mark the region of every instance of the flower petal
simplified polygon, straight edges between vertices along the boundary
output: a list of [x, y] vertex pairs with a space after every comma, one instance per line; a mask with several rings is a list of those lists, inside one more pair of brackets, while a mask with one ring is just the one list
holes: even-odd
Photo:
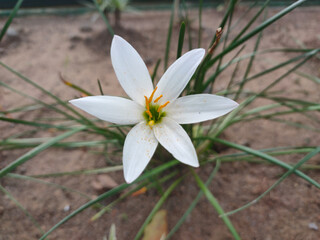
[[123, 154], [123, 163], [124, 175], [126, 182], [131, 183], [140, 175], [147, 165], [154, 153], [158, 144], [158, 142], [149, 126], [145, 122], [141, 122], [131, 129], [127, 136], [125, 140]]
[[122, 87], [131, 99], [137, 102], [143, 106], [145, 102], [144, 95], [148, 96], [153, 92], [153, 87], [150, 75], [146, 66], [142, 59], [135, 49], [126, 41], [122, 38], [116, 35], [115, 35], [112, 41], [111, 50], [111, 58], [113, 67], [117, 77]]
[[77, 107], [98, 118], [112, 123], [119, 124], [135, 124], [143, 120], [143, 111], [144, 111], [143, 107], [131, 100], [119, 97], [109, 96], [91, 96], [77, 99], [75, 99], [68, 101]]
[[157, 124], [153, 127], [155, 136], [162, 146], [168, 150], [175, 158], [183, 163], [187, 164], [194, 167], [198, 167], [199, 164], [196, 152], [191, 140], [183, 128], [176, 122], [168, 117], [164, 117], [161, 123]]
[[209, 94], [198, 94], [196, 95], [190, 95], [182, 97], [177, 99], [166, 107], [167, 116], [171, 118], [180, 124], [185, 124], [201, 122], [219, 117], [231, 111], [237, 107], [238, 103], [228, 98], [220, 96]]
[[191, 78], [201, 61], [205, 53], [205, 49], [195, 49], [188, 52], [175, 61], [167, 70], [162, 77], [157, 85], [158, 89], [156, 93], [157, 96], [163, 95], [161, 102], [162, 103], [176, 99], [181, 93]]

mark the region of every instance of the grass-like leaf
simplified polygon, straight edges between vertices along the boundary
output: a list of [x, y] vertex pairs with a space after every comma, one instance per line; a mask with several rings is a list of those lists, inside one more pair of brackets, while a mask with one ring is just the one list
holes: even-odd
[[76, 133], [85, 129], [86, 127], [82, 126], [84, 127], [79, 127], [75, 128], [72, 130], [55, 137], [31, 150], [10, 164], [0, 170], [0, 178], [2, 177], [20, 165], [31, 159], [31, 158], [35, 156], [39, 153], [50, 147], [56, 143]]
[[320, 152], [320, 147], [317, 148], [308, 154], [303, 158], [295, 165], [288, 171], [279, 178], [271, 187], [258, 197], [252, 201], [237, 209], [221, 215], [221, 217], [226, 216], [228, 216], [243, 210], [251, 206], [256, 203], [265, 196], [273, 189], [277, 186], [291, 174], [297, 169], [301, 167], [303, 164], [316, 155]]
[[[124, 190], [130, 186], [132, 186], [129, 184], [123, 184], [99, 196], [95, 199], [83, 205], [79, 208], [64, 218], [54, 226], [40, 238], [40, 240], [44, 240], [48, 235], [63, 224], [81, 212], [102, 200], [115, 195], [116, 194]], [[136, 183], [148, 178], [151, 176], [158, 174], [169, 168], [170, 168], [177, 164], [177, 161], [170, 161], [156, 168], [155, 168], [139, 177], [134, 183]]]
[[215, 209], [220, 216], [221, 214], [222, 219], [234, 238], [234, 239], [239, 240], [241, 239], [239, 235], [228, 217], [225, 214], [224, 216], [224, 211], [217, 200], [207, 187], [202, 181], [198, 175], [196, 174], [194, 170], [190, 168], [197, 183], [199, 187], [208, 200], [212, 205]]
[[[234, 148], [253, 155], [261, 158], [271, 163], [279, 166], [288, 170], [290, 170], [293, 168], [288, 164], [283, 162], [278, 159], [267, 154], [263, 152], [241, 145], [217, 138], [208, 138], [214, 141], [223, 144], [232, 148]], [[320, 189], [320, 184], [311, 178], [300, 171], [298, 170], [294, 170], [293, 172], [298, 176], [302, 178], [310, 183]]]
[[15, 6], [11, 12], [8, 18], [8, 19], [4, 25], [0, 33], [0, 43], [5, 34], [11, 23], [18, 11], [23, 1], [24, 0], [18, 0], [15, 5]]
[[171, 193], [175, 188], [181, 182], [183, 178], [181, 176], [180, 178], [173, 182], [170, 186], [164, 193], [159, 200], [155, 205], [151, 212], [148, 216], [139, 230], [137, 234], [134, 239], [135, 240], [139, 240], [142, 235], [145, 228], [151, 220], [152, 218], [160, 208]]

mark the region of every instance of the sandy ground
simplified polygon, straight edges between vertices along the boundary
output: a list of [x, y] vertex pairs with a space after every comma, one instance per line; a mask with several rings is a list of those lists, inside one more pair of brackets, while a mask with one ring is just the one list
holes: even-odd
[[[92, 14], [78, 16], [33, 16], [14, 19], [12, 26], [19, 35], [12, 38], [6, 38], [0, 46], [0, 60], [66, 101], [81, 96], [78, 92], [65, 86], [58, 78], [59, 71], [69, 80], [95, 94], [100, 94], [96, 80], [100, 79], [105, 95], [124, 95], [112, 69], [109, 52], [111, 40], [102, 21], [91, 22]], [[269, 240], [274, 239], [290, 239], [313, 240], [320, 239], [320, 231], [309, 227], [311, 222], [320, 228], [320, 191], [296, 176], [291, 176], [257, 204], [230, 217], [243, 239]], [[132, 239], [160, 197], [156, 190], [151, 190], [146, 193], [126, 200], [117, 205], [112, 211], [93, 223], [88, 220], [96, 213], [96, 209], [88, 209], [71, 220], [50, 235], [50, 239], [102, 239], [109, 229], [112, 223], [116, 223], [118, 239]], [[258, 196], [276, 181], [283, 170], [276, 167], [238, 162], [222, 165], [210, 188], [225, 210], [229, 211], [241, 206]], [[88, 200], [75, 193], [34, 182], [4, 178], [0, 182], [30, 213], [40, 224], [45, 232], [65, 216]], [[128, 13], [123, 14], [122, 28], [115, 29], [116, 34], [121, 35], [135, 47], [152, 71], [158, 58], [163, 58], [170, 12], [166, 11], [145, 11], [138, 14]], [[258, 149], [285, 146], [311, 146], [319, 144], [320, 138], [318, 133], [264, 120], [237, 124], [228, 129], [225, 136], [229, 140]], [[300, 42], [309, 48], [320, 47], [319, 26], [320, 19], [319, 8], [299, 8], [264, 31], [260, 49], [298, 47]], [[30, 175], [104, 167], [108, 165], [103, 155], [92, 154], [84, 149], [72, 150], [50, 148], [14, 171], [21, 174]], [[210, 239], [219, 240], [232, 239], [226, 227], [206, 199], [202, 198], [198, 205], [184, 224], [171, 239]], [[40, 237], [41, 233], [15, 204], [1, 193], [0, 202], [0, 240], [35, 239]], [[199, 191], [193, 180], [185, 179], [182, 185], [174, 191], [162, 208], [167, 210], [169, 228], [173, 227]], [[292, 73], [274, 89], [282, 92], [285, 96], [320, 102], [319, 85]], [[98, 176], [65, 177], [45, 179], [82, 192], [91, 197], [99, 195], [93, 186]], [[52, 100], [4, 69], [0, 67], [0, 77], [2, 81], [34, 97], [50, 103]], [[206, 48], [223, 15], [215, 10], [209, 9], [204, 11], [203, 20], [203, 38], [202, 47]], [[55, 136], [56, 132], [32, 132], [33, 128], [0, 122], [0, 130], [2, 139], [27, 130], [31, 131], [25, 137], [38, 137]], [[15, 108], [33, 102], [13, 93], [4, 87], [0, 87], [0, 104], [3, 109]], [[251, 74], [258, 72], [295, 55], [291, 53], [279, 53], [258, 57]], [[258, 90], [285, 72], [288, 67], [249, 83], [246, 90]], [[24, 149], [12, 151], [0, 151], [0, 169], [28, 151]], [[12, 114], [13, 117], [27, 120], [40, 119], [53, 114], [48, 110]], [[234, 68], [230, 68], [221, 75], [215, 86], [214, 92], [225, 89]], [[319, 60], [313, 59], [300, 70], [320, 77]], [[174, 60], [179, 29], [178, 24], [174, 27], [172, 49], [170, 63]], [[214, 167], [214, 163], [197, 170], [204, 181]], [[191, 12], [193, 23], [193, 35], [196, 40], [197, 26], [197, 12]], [[114, 180], [121, 184], [124, 180], [121, 171], [109, 174]], [[256, 39], [250, 39], [242, 54], [251, 52]], [[297, 162], [303, 155], [280, 158], [287, 162]], [[310, 121], [296, 114], [285, 118], [302, 122]], [[319, 182], [320, 176], [318, 171], [307, 171], [309, 175]], [[236, 79], [241, 79], [247, 63], [242, 63]], [[115, 163], [121, 164], [121, 155], [111, 157]], [[238, 26], [243, 26], [253, 14], [248, 14]], [[320, 164], [319, 155], [309, 163]], [[252, 107], [267, 103], [267, 101], [256, 101]], [[239, 8], [235, 15], [235, 19], [241, 15], [243, 9]], [[313, 127], [319, 129], [319, 122], [310, 122]], [[269, 15], [273, 14], [280, 9], [271, 9]], [[6, 19], [0, 19], [0, 25], [4, 23]], [[230, 148], [223, 153], [230, 153]], [[64, 208], [70, 205], [70, 210]]]

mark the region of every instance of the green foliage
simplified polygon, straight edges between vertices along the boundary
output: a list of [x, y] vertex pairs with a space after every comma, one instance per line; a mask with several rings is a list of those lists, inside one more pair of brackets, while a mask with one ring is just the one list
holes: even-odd
[[[214, 90], [217, 78], [228, 69], [233, 69], [227, 89], [217, 93], [237, 100], [241, 103], [238, 108], [226, 116], [208, 124], [200, 124], [185, 127], [195, 144], [201, 165], [216, 165], [205, 184], [201, 179], [199, 175], [192, 170], [185, 172], [175, 168], [178, 162], [170, 159], [146, 172], [134, 182], [136, 186], [125, 193], [122, 193], [132, 185], [123, 184], [93, 199], [81, 193], [89, 201], [64, 218], [40, 238], [45, 239], [50, 233], [75, 216], [89, 207], [96, 206], [103, 199], [111, 198], [114, 200], [106, 206], [100, 206], [99, 212], [91, 218], [95, 220], [107, 213], [121, 201], [127, 200], [130, 195], [142, 188], [156, 188], [162, 193], [159, 199], [139, 230], [135, 239], [140, 239], [145, 227], [179, 184], [185, 183], [187, 173], [193, 176], [199, 188], [199, 193], [189, 207], [168, 234], [167, 239], [173, 236], [199, 202], [203, 194], [220, 216], [235, 239], [241, 239], [228, 216], [246, 208], [257, 202], [290, 175], [294, 174], [315, 187], [320, 188], [319, 183], [300, 170], [304, 168], [318, 170], [319, 166], [304, 164], [320, 151], [319, 146], [298, 146], [257, 150], [222, 138], [222, 133], [235, 124], [239, 126], [244, 122], [263, 120], [272, 121], [312, 131], [320, 131], [308, 122], [295, 122], [281, 117], [296, 114], [303, 116], [311, 122], [319, 122], [314, 113], [319, 113], [320, 107], [319, 103], [285, 97], [270, 90], [290, 74], [296, 74], [309, 80], [316, 84], [320, 82], [318, 77], [297, 70], [310, 59], [316, 57], [320, 49], [275, 49], [259, 50], [260, 43], [263, 39], [263, 30], [302, 4], [304, 1], [297, 1], [269, 18], [265, 16], [262, 23], [258, 23], [260, 14], [265, 13], [270, 1], [266, 1], [248, 23], [235, 34], [231, 34], [241, 19], [234, 21], [233, 16], [237, 1], [231, 0], [229, 4], [219, 26], [227, 31], [221, 36], [217, 34], [212, 37], [210, 45], [205, 47], [209, 50], [193, 77], [184, 94], [202, 93]], [[0, 178], [27, 180], [33, 181], [70, 191], [75, 191], [59, 185], [44, 181], [39, 178], [86, 175], [122, 170], [122, 166], [115, 166], [71, 172], [62, 172], [32, 176], [13, 174], [14, 169], [28, 161], [32, 161], [33, 157], [51, 147], [73, 149], [81, 147], [85, 147], [93, 151], [98, 147], [105, 147], [109, 153], [116, 154], [121, 151], [128, 126], [109, 125], [102, 127], [99, 121], [88, 118], [69, 105], [66, 100], [60, 98], [4, 63], [0, 61], [0, 67], [10, 72], [21, 80], [23, 84], [28, 84], [39, 90], [51, 100], [44, 101], [26, 94], [0, 80], [0, 86], [19, 95], [32, 100], [34, 104], [7, 110], [0, 110], [0, 121], [33, 127], [36, 133], [44, 129], [54, 129], [57, 133], [55, 137], [41, 138], [24, 138], [19, 135], [14, 135], [0, 141], [0, 150], [10, 150], [24, 148], [30, 148], [30, 150], [0, 170]], [[244, 161], [278, 166], [286, 171], [271, 187], [260, 196], [249, 203], [229, 213], [225, 213], [208, 186], [219, 170], [220, 162]], [[189, 48], [192, 47], [190, 28], [190, 18], [181, 24], [177, 45], [171, 44], [174, 25], [174, 7], [177, 1], [174, 1], [168, 28], [165, 55], [163, 61], [164, 70], [168, 67], [171, 46], [177, 47], [176, 57], [181, 56], [186, 32], [188, 37]], [[257, 56], [278, 52], [294, 52], [298, 55], [253, 74], [252, 69]], [[95, 0], [95, 6], [104, 18], [111, 35], [113, 31], [104, 13], [126, 10], [129, 0]], [[41, 111], [45, 109], [49, 109], [54, 112], [54, 117], [60, 121], [49, 120], [44, 122], [37, 119], [30, 120], [8, 117], [8, 114], [17, 112]], [[271, 80], [259, 92], [246, 89], [248, 83], [280, 69], [285, 70], [276, 78]], [[280, 160], [277, 156], [286, 155], [290, 156], [297, 153], [306, 154], [297, 164], [291, 165]], [[19, 202], [14, 199], [10, 192], [0, 185], [0, 190], [10, 198], [43, 233], [38, 224]], [[214, 151], [212, 145], [218, 143], [235, 150], [239, 152], [224, 155]], [[95, 137], [100, 135], [103, 140], [89, 141], [77, 140], [77, 135], [80, 131]], [[198, 44], [200, 48], [203, 42], [201, 29], [203, 5], [201, 0], [199, 6], [199, 14]], [[246, 55], [241, 55], [247, 41], [256, 37], [253, 51]], [[12, 20], [22, 1], [19, 1], [1, 32], [1, 39]], [[239, 64], [243, 64], [248, 59], [244, 74], [240, 81], [235, 81], [235, 77], [239, 68]], [[79, 92], [91, 95], [84, 87], [70, 83], [66, 84]], [[152, 74], [152, 81], [156, 78], [161, 60], [159, 58]], [[268, 104], [262, 106], [252, 105], [263, 98], [269, 100]], [[156, 106], [151, 106], [152, 115], [157, 115]], [[219, 52], [215, 49], [218, 44], [223, 47]], [[61, 141], [74, 135], [72, 141]], [[101, 84], [98, 80], [99, 89], [103, 95]], [[171, 185], [163, 190], [164, 186], [168, 186], [167, 181]], [[252, 4], [247, 11], [252, 11]], [[182, 7], [186, 9], [184, 1]]]

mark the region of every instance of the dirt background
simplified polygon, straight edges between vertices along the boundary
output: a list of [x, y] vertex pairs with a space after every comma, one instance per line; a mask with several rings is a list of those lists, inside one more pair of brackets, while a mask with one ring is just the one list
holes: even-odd
[[[58, 76], [59, 71], [70, 81], [83, 87], [95, 94], [100, 94], [96, 80], [100, 79], [105, 95], [124, 95], [113, 71], [109, 54], [111, 39], [102, 20], [91, 22], [92, 14], [77, 16], [31, 16], [13, 19], [12, 27], [17, 31], [17, 36], [7, 37], [0, 46], [0, 60], [63, 99], [67, 100], [79, 97], [79, 93], [61, 83]], [[311, 228], [310, 223], [320, 227], [320, 191], [296, 176], [291, 176], [257, 204], [232, 216], [231, 220], [243, 239], [265, 240], [278, 239], [315, 240], [320, 239], [320, 230]], [[132, 239], [160, 197], [156, 190], [149, 190], [144, 194], [122, 201], [112, 210], [93, 223], [88, 221], [96, 212], [94, 208], [87, 209], [52, 233], [49, 239], [102, 239], [107, 234], [112, 223], [116, 225], [118, 239]], [[210, 189], [226, 211], [230, 211], [256, 198], [275, 182], [284, 171], [277, 167], [240, 162], [223, 164], [211, 185]], [[39, 183], [5, 177], [0, 182], [40, 224], [41, 228], [46, 231], [69, 213], [89, 200], [75, 193]], [[152, 71], [158, 58], [163, 58], [170, 15], [170, 11], [144, 11], [137, 13], [124, 13], [122, 21], [122, 28], [115, 29], [116, 34], [120, 35], [134, 46]], [[227, 130], [225, 137], [230, 140], [256, 149], [286, 146], [313, 146], [319, 144], [319, 133], [264, 120], [237, 124]], [[264, 31], [260, 49], [298, 47], [302, 43], [309, 48], [320, 47], [320, 7], [310, 7], [297, 9]], [[16, 173], [28, 175], [70, 171], [103, 167], [108, 165], [104, 156], [91, 153], [85, 149], [58, 149], [52, 148], [43, 152], [15, 170]], [[233, 239], [224, 224], [206, 199], [202, 198], [199, 203], [187, 220], [172, 239], [209, 239], [220, 240]], [[42, 235], [28, 218], [8, 197], [0, 193], [0, 240], [37, 239]], [[197, 194], [199, 190], [192, 178], [187, 178], [170, 196], [162, 208], [168, 211], [168, 221], [169, 229], [174, 226]], [[293, 97], [316, 102], [320, 101], [320, 86], [295, 74], [292, 74], [272, 90], [278, 90], [288, 97]], [[99, 194], [94, 185], [99, 176], [68, 176], [44, 179], [57, 184], [60, 184], [84, 193], [93, 198]], [[207, 47], [224, 14], [213, 9], [206, 9], [203, 14], [203, 36], [202, 47]], [[0, 76], [2, 81], [36, 98], [50, 103], [52, 100], [1, 67]], [[45, 137], [56, 136], [56, 132], [49, 131], [33, 132], [34, 128], [0, 122], [1, 137], [5, 138], [29, 130], [23, 137]], [[251, 75], [296, 55], [291, 53], [279, 53], [275, 54], [258, 56]], [[2, 109], [12, 109], [32, 102], [11, 92], [4, 87], [0, 87], [0, 102]], [[249, 83], [246, 90], [259, 90], [290, 68], [286, 68]], [[12, 117], [29, 120], [53, 117], [49, 110], [14, 113]], [[29, 149], [0, 152], [0, 169], [16, 159]], [[232, 67], [220, 76], [215, 86], [214, 92], [225, 89], [232, 72]], [[320, 77], [319, 60], [313, 59], [300, 70]], [[310, 124], [315, 128], [320, 129], [320, 122], [311, 121], [298, 115], [291, 115], [284, 118]], [[179, 29], [179, 24], [176, 24], [173, 33], [173, 40], [170, 63], [174, 60]], [[198, 23], [196, 11], [191, 11], [192, 33], [196, 43]], [[197, 170], [203, 180], [207, 179], [214, 166], [209, 164]], [[295, 163], [304, 155], [287, 156], [280, 157], [283, 161]], [[117, 183], [123, 183], [122, 171], [109, 174]], [[256, 39], [250, 39], [242, 54], [251, 52]], [[246, 15], [238, 27], [243, 26], [253, 17], [253, 12]], [[320, 176], [318, 171], [306, 171], [310, 176], [319, 182]], [[237, 76], [239, 81], [242, 77], [247, 63], [242, 63]], [[115, 164], [121, 164], [121, 154], [110, 157]], [[245, 9], [241, 7], [236, 10], [234, 19], [239, 18]], [[320, 159], [318, 155], [309, 162], [313, 164], [320, 164]], [[261, 100], [254, 103], [252, 107], [269, 103]], [[275, 14], [279, 9], [269, 9], [269, 16]], [[231, 149], [226, 149], [222, 154], [231, 153]], [[4, 25], [5, 19], [0, 19], [0, 24]], [[87, 137], [80, 134], [77, 139]], [[160, 66], [159, 75], [164, 67]]]

